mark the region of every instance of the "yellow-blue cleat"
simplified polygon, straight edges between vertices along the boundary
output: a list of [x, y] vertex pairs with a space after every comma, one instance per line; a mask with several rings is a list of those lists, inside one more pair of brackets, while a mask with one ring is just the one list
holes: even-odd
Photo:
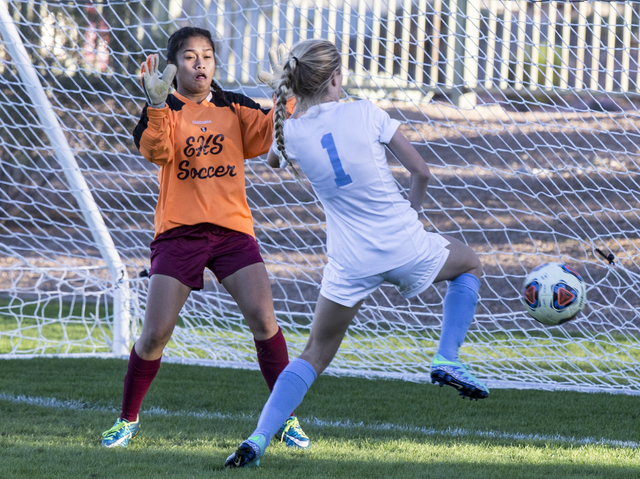
[[307, 449], [310, 447], [310, 441], [308, 437], [302, 429], [296, 416], [291, 416], [283, 425], [275, 435], [276, 439], [281, 440], [279, 441], [284, 442], [287, 446], [292, 448]]
[[131, 439], [136, 436], [140, 428], [140, 424], [139, 417], [137, 417], [135, 422], [131, 422], [124, 419], [118, 418], [112, 427], [108, 430], [102, 433], [102, 447], [127, 447], [130, 440]]

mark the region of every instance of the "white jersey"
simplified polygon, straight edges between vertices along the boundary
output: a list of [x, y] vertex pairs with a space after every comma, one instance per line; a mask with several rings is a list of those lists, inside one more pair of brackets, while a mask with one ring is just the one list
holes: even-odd
[[[332, 102], [314, 106], [298, 119], [289, 119], [284, 122], [285, 149], [290, 159], [296, 162], [309, 180], [324, 207], [327, 226], [327, 254], [332, 267], [344, 278], [360, 278], [385, 272], [405, 264], [429, 247], [440, 249], [449, 242], [437, 235], [436, 246], [425, 231], [409, 201], [402, 196], [393, 178], [388, 164], [384, 145], [390, 141], [400, 123], [369, 101], [364, 100], [350, 103]], [[275, 141], [271, 148], [276, 150]]]

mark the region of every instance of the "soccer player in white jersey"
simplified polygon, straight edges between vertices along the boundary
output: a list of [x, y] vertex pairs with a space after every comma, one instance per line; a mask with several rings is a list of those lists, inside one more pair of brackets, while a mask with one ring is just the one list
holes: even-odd
[[[451, 237], [425, 232], [417, 213], [424, 199], [430, 172], [422, 157], [398, 130], [399, 123], [369, 101], [340, 102], [342, 81], [341, 58], [335, 46], [326, 40], [307, 40], [296, 45], [291, 51], [276, 90], [274, 141], [268, 154], [270, 166], [289, 166], [303, 170], [323, 205], [327, 224], [327, 251], [328, 255], [309, 339], [301, 356], [290, 363], [279, 376], [252, 435], [227, 459], [225, 465], [231, 467], [257, 466], [271, 439], [290, 412], [298, 406], [312, 383], [332, 361], [351, 321], [365, 298], [386, 281], [396, 285], [403, 296], [408, 298], [418, 295], [435, 282], [449, 281], [443, 307], [443, 325], [438, 351], [431, 365], [432, 382], [456, 387], [462, 396], [474, 399], [486, 398], [490, 391], [458, 360], [458, 350], [474, 317], [481, 274], [481, 263], [472, 248]], [[411, 174], [411, 184], [407, 200], [402, 196], [393, 179], [386, 157], [385, 144]], [[290, 91], [296, 96], [296, 108], [290, 119], [285, 120], [286, 99]]]

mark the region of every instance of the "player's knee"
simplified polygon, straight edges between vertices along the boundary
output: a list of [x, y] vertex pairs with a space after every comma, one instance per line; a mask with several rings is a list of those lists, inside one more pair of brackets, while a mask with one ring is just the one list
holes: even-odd
[[312, 365], [317, 374], [320, 375], [329, 365], [333, 359], [334, 355], [323, 354], [322, 351], [315, 350], [314, 346], [309, 347], [309, 343], [308, 343], [300, 357]]
[[171, 335], [171, 331], [165, 331], [157, 329], [146, 331], [144, 331], [137, 343], [139, 348], [141, 348], [143, 353], [149, 353], [159, 350], [157, 349], [163, 350], [170, 339]]
[[482, 275], [482, 265], [478, 256], [474, 251], [469, 261], [468, 265], [468, 269], [466, 272], [475, 276], [480, 279]]
[[265, 340], [270, 338], [278, 332], [278, 325], [274, 315], [267, 313], [258, 311], [252, 314], [245, 314], [245, 319], [255, 339], [260, 340]]

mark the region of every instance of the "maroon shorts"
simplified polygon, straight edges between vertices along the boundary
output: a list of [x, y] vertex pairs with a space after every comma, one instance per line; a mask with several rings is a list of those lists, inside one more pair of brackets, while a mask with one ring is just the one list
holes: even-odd
[[149, 276], [156, 274], [166, 275], [177, 279], [184, 284], [194, 289], [203, 289], [203, 268], [208, 267], [220, 281], [239, 270], [249, 265], [263, 262], [256, 240], [250, 235], [207, 223], [177, 227], [162, 233], [155, 238], [150, 245], [151, 252]]

